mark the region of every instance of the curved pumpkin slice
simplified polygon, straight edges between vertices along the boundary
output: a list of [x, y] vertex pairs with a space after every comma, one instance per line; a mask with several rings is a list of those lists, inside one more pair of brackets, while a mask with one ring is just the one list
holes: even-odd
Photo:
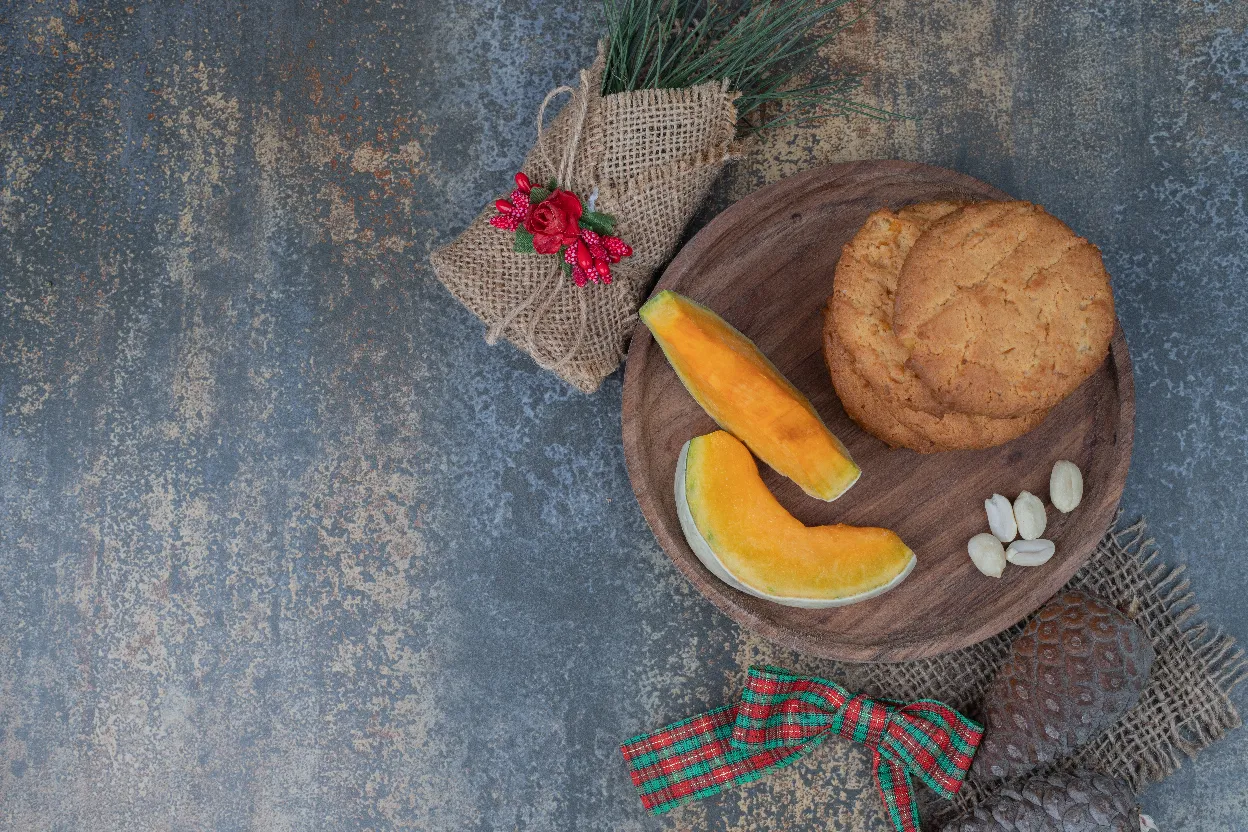
[[781, 506], [764, 484], [748, 448], [723, 430], [689, 440], [681, 451], [676, 471], [675, 496], [681, 525], [688, 542], [700, 561], [717, 577], [740, 591], [787, 606], [818, 608], [850, 604], [882, 594], [902, 582], [917, 562], [913, 553], [892, 530], [839, 524], [813, 527], [804, 526]]
[[841, 442], [829, 431], [808, 399], [791, 384], [751, 341], [713, 312], [679, 294], [666, 290], [658, 293], [641, 308], [639, 315], [653, 334], [684, 386], [720, 427], [735, 435], [774, 470], [794, 481], [810, 496], [832, 502], [856, 482], [861, 472]]

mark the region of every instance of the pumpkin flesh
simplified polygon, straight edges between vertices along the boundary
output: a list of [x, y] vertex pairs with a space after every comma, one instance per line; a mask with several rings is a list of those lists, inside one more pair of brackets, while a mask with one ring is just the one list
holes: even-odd
[[861, 472], [843, 445], [826, 426], [811, 403], [774, 366], [751, 341], [709, 309], [667, 289], [655, 295], [640, 309], [640, 316], [654, 336], [685, 387], [718, 425], [740, 439], [765, 463], [800, 486], [810, 496], [827, 501], [836, 499], [858, 480]]
[[914, 553], [889, 529], [843, 525], [807, 527], [784, 509], [763, 483], [751, 453], [739, 440], [722, 430], [689, 440], [677, 465], [676, 502], [686, 538], [701, 561], [720, 579], [747, 593], [792, 606], [827, 607], [859, 602], [891, 589], [907, 576], [916, 563]]

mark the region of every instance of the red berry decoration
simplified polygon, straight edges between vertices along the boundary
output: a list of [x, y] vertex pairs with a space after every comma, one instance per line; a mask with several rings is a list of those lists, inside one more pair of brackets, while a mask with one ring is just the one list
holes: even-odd
[[543, 255], [561, 254], [567, 273], [580, 288], [591, 282], [609, 284], [613, 281], [609, 266], [633, 254], [632, 248], [619, 238], [613, 236], [615, 221], [610, 215], [587, 209], [585, 203], [575, 193], [559, 189], [556, 182], [551, 181], [544, 187], [535, 187], [526, 173], [518, 172], [515, 176], [516, 188], [507, 199], [497, 199], [493, 205], [498, 213], [488, 220], [494, 227], [514, 233], [516, 252]]
[[632, 256], [633, 249], [617, 237], [605, 237], [604, 244], [611, 256], [613, 262], [617, 262], [624, 257]]
[[490, 218], [489, 223], [495, 227], [508, 231], [515, 231], [520, 228], [528, 217], [530, 212], [530, 207], [527, 192], [518, 189], [511, 194], [511, 200], [498, 199], [494, 204], [495, 208], [499, 213], [495, 216]]

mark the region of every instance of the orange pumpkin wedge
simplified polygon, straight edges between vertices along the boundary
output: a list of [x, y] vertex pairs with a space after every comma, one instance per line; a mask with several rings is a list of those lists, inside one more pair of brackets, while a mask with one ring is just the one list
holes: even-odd
[[836, 499], [857, 481], [861, 473], [842, 443], [828, 429], [808, 399], [791, 384], [749, 339], [707, 308], [675, 292], [664, 289], [642, 306], [639, 315], [663, 350], [684, 386], [719, 426], [741, 440], [765, 463], [800, 486], [808, 495], [828, 502]]
[[887, 529], [844, 525], [805, 526], [782, 507], [764, 484], [748, 448], [724, 430], [691, 439], [681, 450], [676, 470], [675, 497], [682, 530], [696, 556], [715, 576], [742, 592], [788, 606], [814, 608], [840, 606], [866, 600], [892, 589], [907, 577], [917, 562], [914, 554], [895, 533]]

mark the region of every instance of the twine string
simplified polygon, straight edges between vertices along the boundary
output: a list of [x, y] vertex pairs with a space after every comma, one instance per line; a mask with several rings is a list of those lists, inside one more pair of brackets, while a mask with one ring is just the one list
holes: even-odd
[[579, 319], [576, 338], [566, 352], [551, 368], [555, 372], [561, 370], [566, 364], [578, 351], [587, 332], [587, 303], [584, 291], [577, 291]]
[[[576, 155], [587, 118], [590, 93], [589, 71], [582, 69], [579, 90], [569, 86], [559, 86], [548, 92], [539, 108], [536, 119], [538, 152], [547, 169], [556, 171], [556, 180], [562, 188], [571, 190]], [[587, 306], [583, 293], [578, 292], [580, 320], [576, 335], [568, 349], [559, 357], [545, 358], [535, 340], [537, 324], [543, 319], [566, 284], [561, 263], [556, 260], [547, 274], [547, 279], [535, 281], [532, 291], [487, 330], [486, 339], [489, 344], [495, 344], [513, 322], [544, 295], [546, 299], [517, 334], [524, 340], [523, 347], [543, 369], [558, 371], [570, 361], [581, 347], [587, 332]], [[547, 149], [548, 134], [545, 128], [545, 115], [547, 107], [555, 98], [565, 93], [573, 94], [574, 114], [571, 133], [558, 165], [553, 161]]]
[[[560, 182], [562, 182], [563, 164], [556, 165], [549, 156], [546, 146], [546, 136], [544, 132], [544, 120], [546, 109], [551, 102], [558, 96], [567, 93], [575, 94], [575, 89], [569, 86], [563, 85], [550, 90], [544, 98], [538, 110], [536, 123], [537, 129], [537, 143], [538, 149], [547, 168], [558, 173]], [[568, 155], [565, 151], [564, 158]]]

